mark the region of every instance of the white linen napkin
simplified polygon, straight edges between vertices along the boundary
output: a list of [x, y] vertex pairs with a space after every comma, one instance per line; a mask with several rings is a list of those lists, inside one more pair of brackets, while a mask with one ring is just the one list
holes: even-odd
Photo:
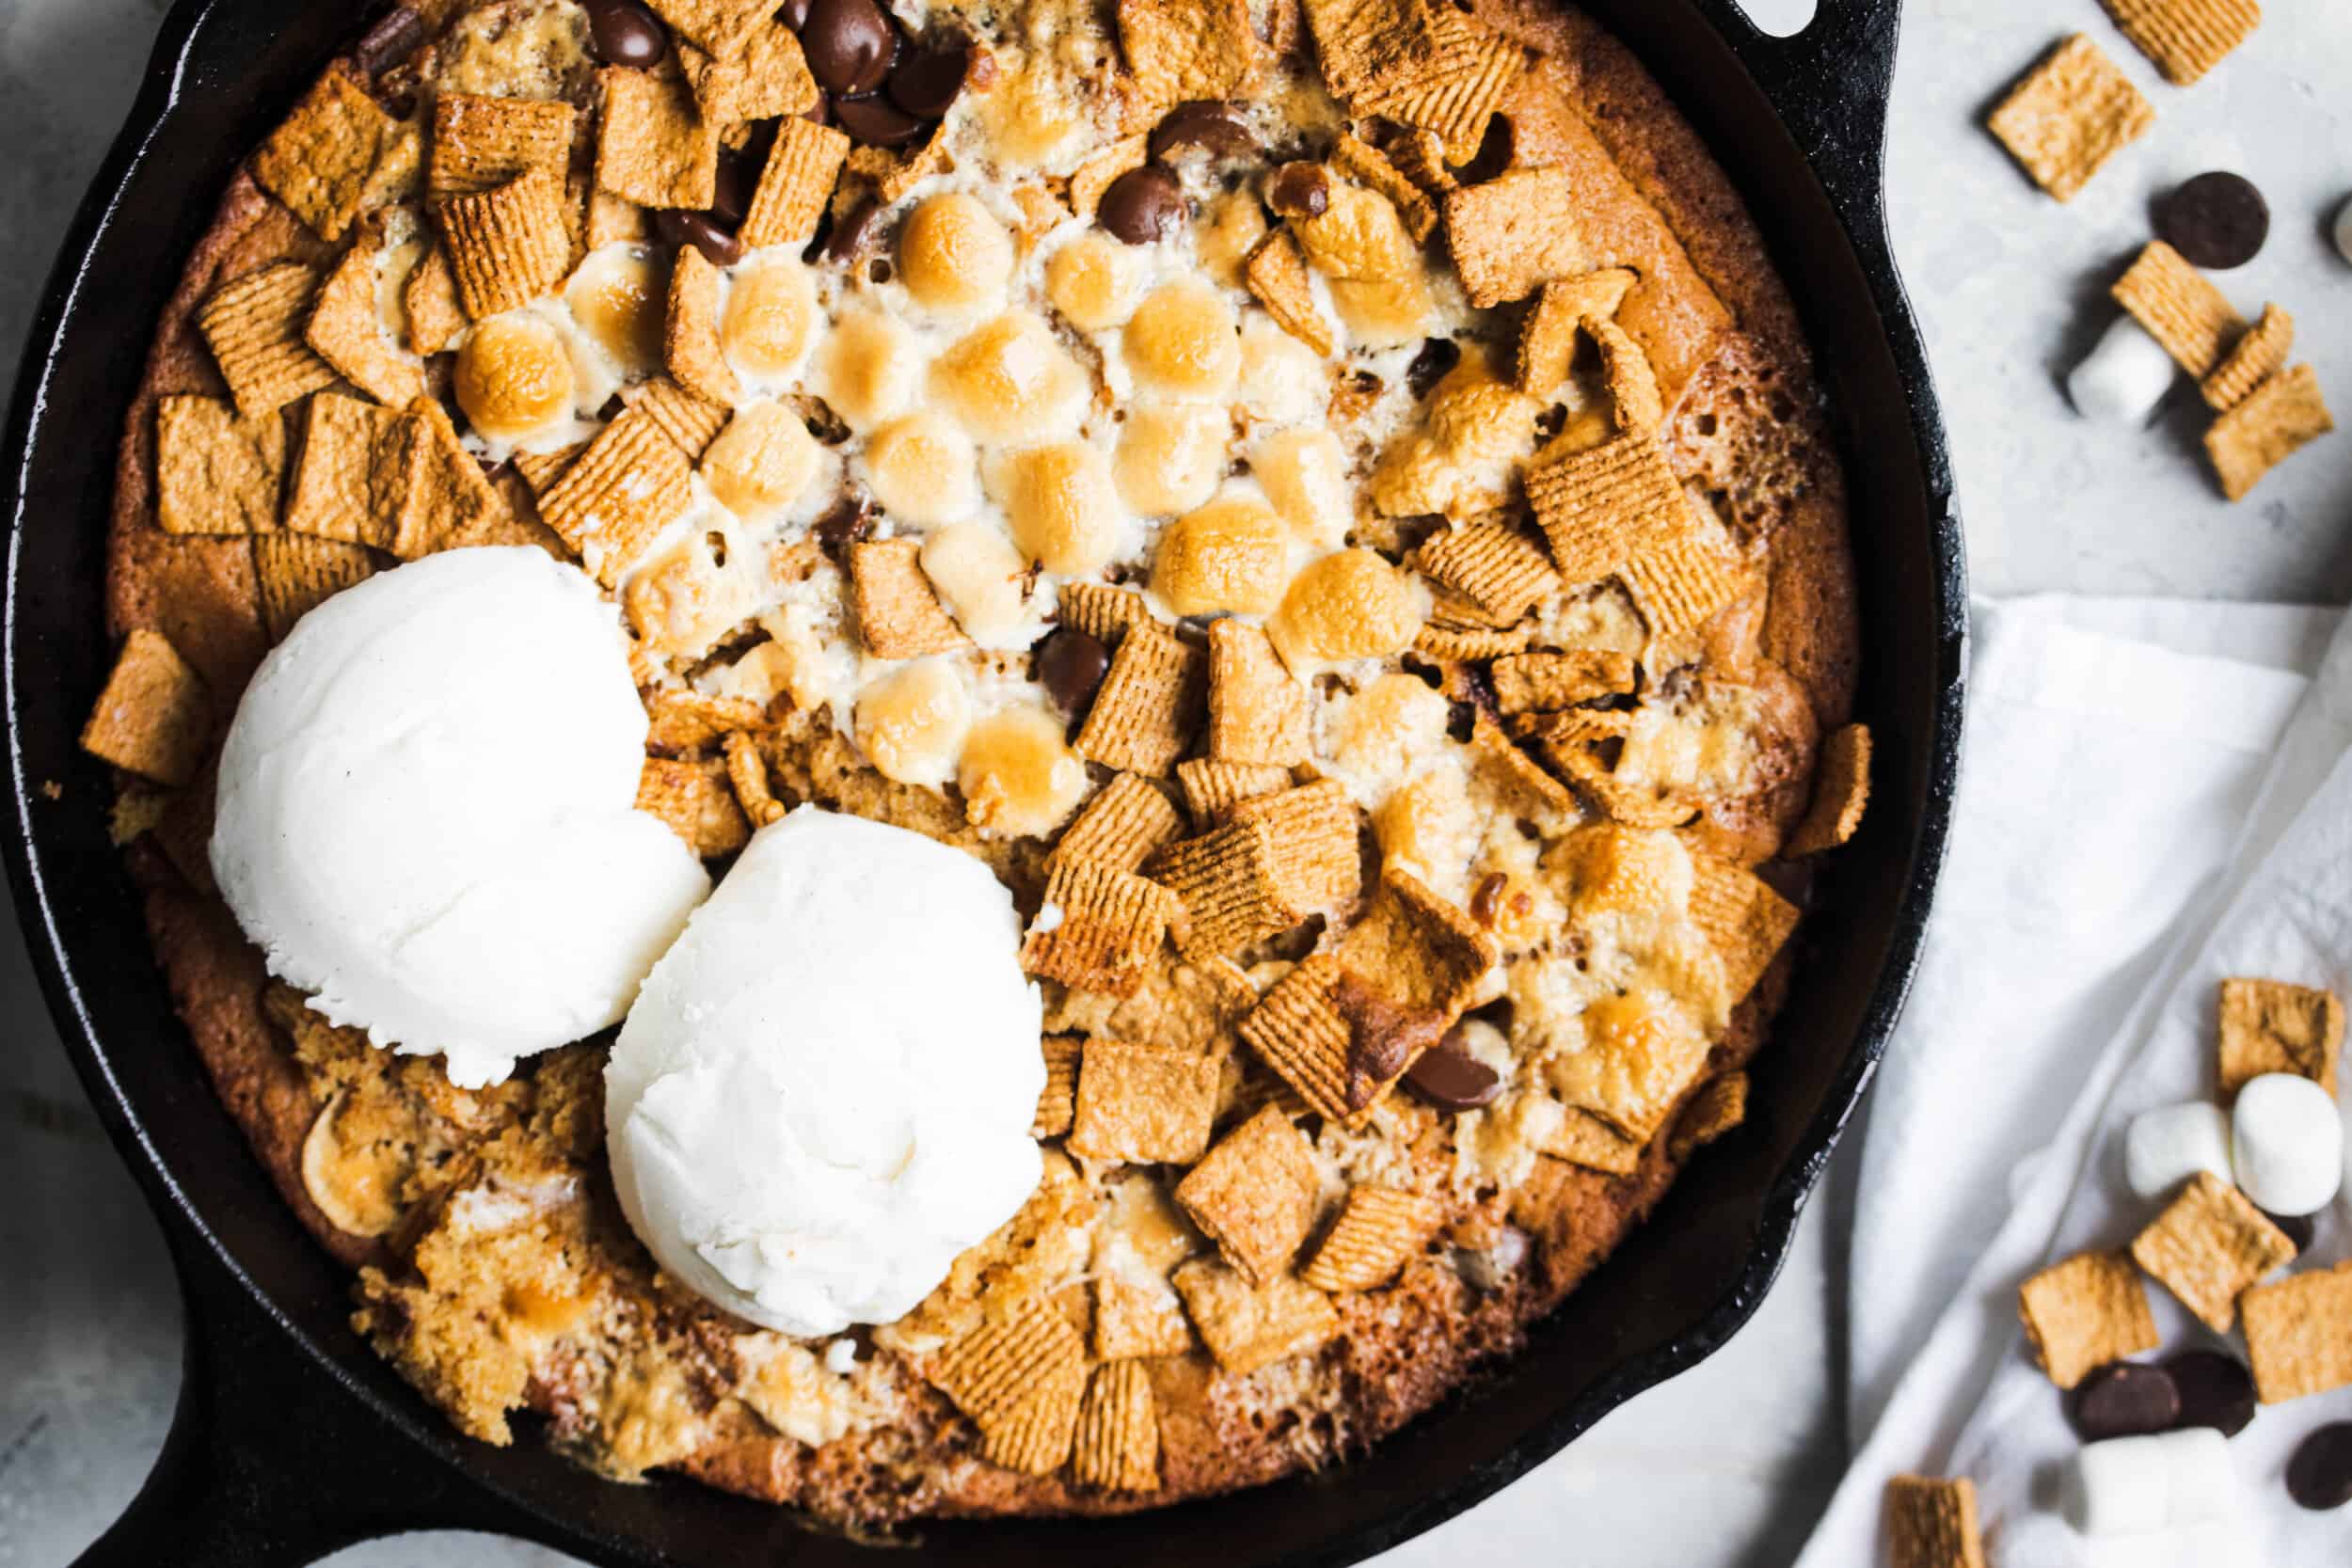
[[[2049, 1257], [2126, 1240], [2149, 1216], [2122, 1184], [2115, 1136], [2137, 1110], [2208, 1092], [2213, 980], [2233, 971], [2337, 984], [2352, 974], [2352, 877], [2337, 882], [2344, 951], [2327, 965], [2273, 939], [2297, 928], [2291, 893], [2266, 876], [2215, 932], [2215, 919], [2352, 741], [2352, 641], [2334, 642], [2315, 685], [2303, 674], [2334, 611], [2047, 598], [1977, 607], [1970, 725], [1950, 858], [1915, 996], [1874, 1092], [1858, 1185], [1849, 1287], [1852, 1435], [1861, 1448], [1800, 1568], [1876, 1561], [1883, 1481], [1903, 1470], [1973, 1474], [2003, 1568], [2103, 1561], [2054, 1513], [2050, 1465], [2074, 1447], [2058, 1397], [2026, 1356], [2015, 1313], [2015, 1285]], [[2233, 1445], [2254, 1513], [2280, 1534], [2265, 1560], [2299, 1562], [2317, 1541], [2352, 1542], [2352, 1519], [2288, 1507], [2277, 1475], [2294, 1440], [2352, 1401], [2345, 1393], [2273, 1408]], [[2169, 1346], [2210, 1341], [2159, 1287], [2150, 1288]], [[2316, 801], [2311, 820], [2352, 851], [2352, 768], [2340, 811]], [[2301, 826], [2279, 863], [2310, 877], [2310, 834]], [[2343, 1214], [2313, 1257], [2341, 1255]], [[2121, 1560], [2161, 1561], [2142, 1540]]]

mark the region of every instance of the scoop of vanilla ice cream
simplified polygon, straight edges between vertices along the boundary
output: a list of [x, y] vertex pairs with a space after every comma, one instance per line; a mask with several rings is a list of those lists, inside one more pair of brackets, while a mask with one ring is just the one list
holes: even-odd
[[631, 679], [617, 613], [585, 575], [530, 546], [452, 549], [375, 576], [314, 608], [263, 662], [241, 701], [222, 753], [210, 862], [230, 907], [276, 975], [310, 993], [315, 1010], [406, 1053], [441, 1053], [453, 1082], [471, 1087], [503, 1079], [519, 1057], [579, 1038], [623, 1018], [641, 982], [710, 887], [698, 859], [662, 822], [634, 808], [648, 723]]
[[770, 1328], [805, 1338], [902, 1318], [942, 1280], [958, 1256], [1015, 1213], [1041, 1178], [1041, 1157], [1029, 1131], [1043, 1083], [1041, 997], [1018, 966], [1019, 923], [1009, 894], [980, 861], [906, 830], [803, 806], [759, 832], [646, 981], [606, 1067], [608, 1145], [617, 1195], [633, 1227], [665, 1269], [714, 1304]]

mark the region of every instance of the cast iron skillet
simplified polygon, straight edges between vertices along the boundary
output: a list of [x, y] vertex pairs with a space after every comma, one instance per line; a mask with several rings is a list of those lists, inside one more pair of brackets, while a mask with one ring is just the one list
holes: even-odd
[[[298, 1563], [372, 1535], [432, 1527], [501, 1529], [607, 1564], [871, 1563], [871, 1548], [805, 1529], [791, 1513], [671, 1481], [630, 1488], [596, 1481], [526, 1438], [506, 1450], [459, 1439], [348, 1327], [348, 1276], [298, 1228], [215, 1100], [158, 978], [132, 891], [105, 835], [106, 774], [74, 744], [112, 654], [99, 612], [116, 443], [157, 314], [231, 169], [356, 27], [357, 7], [306, 0], [181, 0], [167, 19], [140, 100], [69, 234], [28, 347], [7, 432], [9, 516], [4, 669], [16, 831], [4, 846], [24, 927], [56, 1019], [98, 1110], [161, 1218], [186, 1292], [188, 1342], [182, 1397], [163, 1454], [139, 1498], [82, 1561], [194, 1568]], [[1357, 1460], [1327, 1473], [1123, 1520], [931, 1525], [893, 1563], [1337, 1564], [1357, 1561], [1448, 1519], [1525, 1472], [1626, 1400], [1716, 1350], [1748, 1318], [1781, 1265], [1800, 1209], [1868, 1080], [1909, 986], [1946, 833], [1960, 729], [1965, 631], [1962, 552], [1945, 441], [1917, 332], [1891, 261], [1882, 200], [1882, 159], [1899, 0], [1826, 0], [1811, 27], [1792, 40], [1764, 37], [1726, 0], [1582, 0], [1632, 47], [1709, 142], [1762, 224], [1813, 336], [1849, 466], [1866, 650], [1860, 711], [1878, 736], [1876, 792], [1865, 829], [1822, 878], [1791, 999], [1756, 1073], [1747, 1125], [1695, 1161], [1657, 1212], [1502, 1368]]]

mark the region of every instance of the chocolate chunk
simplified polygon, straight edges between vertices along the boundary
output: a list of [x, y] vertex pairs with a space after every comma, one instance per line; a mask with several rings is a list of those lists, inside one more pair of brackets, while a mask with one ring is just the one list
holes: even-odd
[[2181, 1417], [2181, 1394], [2171, 1376], [2162, 1366], [2118, 1361], [2097, 1369], [2077, 1385], [2070, 1400], [2070, 1415], [2077, 1433], [2088, 1442], [2169, 1431]]
[[2257, 1403], [2252, 1380], [2246, 1366], [2229, 1354], [2209, 1350], [2192, 1350], [2176, 1354], [2161, 1364], [2175, 1385], [2181, 1405], [2175, 1430], [2204, 1426], [2217, 1428], [2226, 1436], [2233, 1436], [2252, 1420]]
[[2289, 1239], [2299, 1255], [2309, 1250], [2315, 1236], [2315, 1215], [2281, 1215], [2264, 1211], [2265, 1216]]
[[756, 185], [756, 177], [752, 164], [747, 158], [730, 153], [723, 153], [718, 164], [714, 197], [708, 213], [717, 222], [731, 230], [741, 223]]
[[691, 245], [715, 266], [728, 266], [740, 260], [744, 250], [737, 237], [707, 213], [664, 209], [654, 214], [655, 229], [661, 238], [675, 245]]
[[1433, 387], [1457, 365], [1461, 356], [1460, 347], [1451, 339], [1429, 338], [1425, 340], [1407, 368], [1406, 383], [1415, 399], [1425, 397]]
[[819, 88], [814, 103], [801, 113], [801, 118], [818, 125], [827, 125], [831, 123], [832, 98]]
[[1034, 657], [1035, 675], [1056, 705], [1068, 717], [1075, 718], [1087, 708], [1108, 670], [1109, 652], [1100, 639], [1073, 626], [1061, 626], [1049, 633], [1036, 647]]
[[873, 526], [871, 512], [864, 495], [845, 495], [817, 521], [812, 531], [828, 554], [838, 556], [851, 544], [859, 542], [870, 535]]
[[846, 97], [872, 93], [882, 86], [890, 71], [898, 36], [885, 12], [872, 0], [812, 0], [800, 32], [808, 68], [819, 85], [830, 92]]
[[2317, 1428], [2302, 1440], [2288, 1461], [2285, 1475], [2286, 1489], [2294, 1501], [2305, 1509], [2327, 1512], [2352, 1502], [2352, 1422], [2338, 1422]]
[[597, 57], [607, 64], [636, 68], [651, 67], [668, 51], [669, 40], [665, 29], [650, 9], [634, 0], [582, 0], [589, 20], [592, 45]]
[[1157, 162], [1183, 149], [1200, 149], [1216, 157], [1239, 157], [1252, 152], [1258, 145], [1234, 108], [1220, 101], [1205, 100], [1182, 103], [1162, 118], [1151, 133], [1148, 146], [1151, 158]]
[[1096, 218], [1103, 228], [1127, 245], [1146, 245], [1168, 238], [1180, 231], [1187, 217], [1187, 207], [1179, 182], [1172, 173], [1161, 166], [1149, 164], [1117, 177], [1100, 197]]
[[1286, 218], [1312, 218], [1327, 211], [1329, 203], [1329, 176], [1321, 165], [1308, 162], [1294, 162], [1283, 165], [1276, 171], [1268, 184], [1267, 202], [1278, 214]]
[[924, 120], [943, 119], [961, 92], [971, 57], [969, 46], [959, 44], [938, 51], [909, 51], [892, 71], [887, 84], [888, 98], [900, 109]]
[[2195, 266], [2224, 271], [2247, 263], [2264, 247], [2271, 222], [2267, 202], [2260, 191], [2241, 175], [2215, 170], [2186, 181], [2159, 200], [2154, 217], [2157, 234]]
[[805, 26], [810, 10], [811, 0], [786, 0], [775, 15], [787, 27], [797, 34]]
[[1346, 1063], [1347, 1102], [1352, 1110], [1368, 1104], [1380, 1085], [1396, 1077], [1416, 1056], [1439, 1043], [1449, 1023], [1442, 1013], [1398, 1004], [1343, 970], [1332, 986], [1331, 1002], [1348, 1024], [1350, 1037]]
[[907, 146], [919, 138], [926, 129], [926, 122], [905, 112], [884, 97], [843, 98], [834, 103], [834, 113], [839, 127], [860, 144], [888, 148]]
[[1495, 1070], [1472, 1056], [1461, 1046], [1459, 1034], [1455, 1032], [1422, 1054], [1406, 1072], [1404, 1084], [1423, 1100], [1442, 1109], [1458, 1112], [1478, 1108], [1491, 1102], [1500, 1093], [1502, 1082]]
[[878, 201], [869, 197], [835, 222], [822, 252], [827, 261], [843, 264], [853, 262], [874, 237], [882, 217], [882, 210]]
[[1483, 878], [1472, 895], [1468, 907], [1470, 914], [1482, 926], [1491, 927], [1499, 911], [1499, 900], [1508, 885], [1508, 876], [1495, 871]]
[[405, 59], [424, 40], [426, 30], [422, 15], [407, 6], [397, 7], [384, 15], [354, 45], [353, 57], [360, 71], [372, 78]]

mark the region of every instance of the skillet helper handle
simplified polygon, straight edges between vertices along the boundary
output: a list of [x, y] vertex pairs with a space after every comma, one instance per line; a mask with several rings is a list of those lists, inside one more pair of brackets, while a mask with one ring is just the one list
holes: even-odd
[[1737, 50], [1818, 174], [1851, 233], [1883, 236], [1884, 151], [1902, 0], [1818, 0], [1816, 15], [1802, 31], [1788, 38], [1768, 38], [1750, 24]]
[[77, 1560], [75, 1568], [298, 1568], [354, 1543], [413, 1528], [500, 1528], [483, 1495], [405, 1437], [367, 1419], [365, 1406], [291, 1341], [215, 1258], [167, 1223], [186, 1311], [181, 1395], [161, 1454], [130, 1507]]

